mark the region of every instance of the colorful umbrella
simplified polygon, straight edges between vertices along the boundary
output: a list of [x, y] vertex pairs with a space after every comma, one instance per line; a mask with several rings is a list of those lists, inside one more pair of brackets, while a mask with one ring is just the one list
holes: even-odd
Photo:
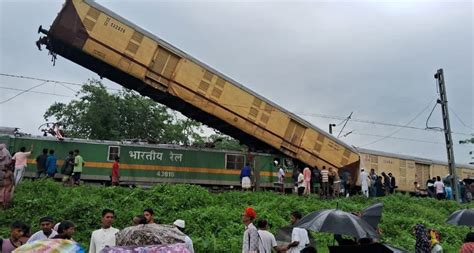
[[13, 251], [13, 253], [71, 253], [85, 253], [84, 249], [76, 242], [70, 240], [62, 239], [47, 239], [45, 240], [38, 240], [31, 243], [26, 244], [20, 247]]
[[185, 244], [173, 244], [169, 245], [161, 245], [139, 246], [117, 246], [108, 248], [108, 247], [102, 250], [101, 253], [189, 253], [190, 251], [186, 248]]
[[116, 242], [117, 246], [141, 246], [154, 245], [169, 244], [180, 243], [184, 242], [184, 234], [175, 227], [170, 225], [152, 224], [147, 224], [143, 225], [138, 225], [125, 228], [120, 231], [116, 236]]

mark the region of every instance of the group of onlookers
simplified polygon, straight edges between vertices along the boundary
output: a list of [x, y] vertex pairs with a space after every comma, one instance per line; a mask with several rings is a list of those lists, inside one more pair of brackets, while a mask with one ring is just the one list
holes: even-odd
[[[10, 253], [17, 248], [25, 244], [32, 243], [38, 240], [53, 239], [64, 239], [73, 240], [73, 236], [75, 232], [75, 227], [74, 223], [68, 220], [61, 221], [55, 225], [52, 217], [47, 216], [39, 219], [39, 226], [41, 230], [31, 235], [30, 230], [30, 226], [20, 221], [16, 221], [11, 224], [11, 229], [9, 238], [0, 239], [0, 252], [5, 253]], [[101, 217], [101, 228], [92, 232], [89, 247], [89, 253], [98, 253], [107, 247], [112, 247], [116, 246], [116, 235], [120, 230], [116, 228], [112, 227], [115, 219], [115, 212], [110, 209], [103, 209]], [[153, 209], [148, 208], [144, 210], [143, 215], [138, 215], [132, 218], [132, 223], [134, 226], [146, 224], [155, 224]], [[194, 253], [193, 243], [189, 236], [185, 235], [184, 240], [185, 247], [192, 253]], [[178, 219], [172, 224], [184, 234], [185, 220]]]
[[[351, 183], [352, 181], [351, 174], [346, 170], [343, 169], [340, 176], [338, 170], [331, 167], [327, 168], [324, 165], [320, 171], [318, 168], [311, 168], [307, 167], [297, 173], [295, 177], [295, 183], [296, 191], [300, 195], [308, 195], [312, 192], [319, 194], [321, 198], [328, 199], [338, 197], [342, 195], [347, 197], [352, 194], [357, 194], [356, 187]], [[367, 197], [379, 197], [394, 193], [394, 192], [397, 187], [395, 177], [390, 173], [383, 172], [378, 176], [373, 168], [369, 174], [362, 169], [359, 178], [359, 182], [361, 186], [361, 193]]]
[[83, 157], [80, 155], [80, 151], [77, 149], [73, 151], [69, 151], [67, 156], [64, 159], [59, 172], [58, 167], [57, 159], [55, 155], [55, 151], [52, 149], [49, 150], [45, 148], [42, 150], [42, 154], [38, 155], [36, 159], [36, 175], [35, 179], [40, 179], [44, 173], [46, 177], [53, 178], [58, 173], [63, 175], [62, 179], [63, 185], [79, 185], [83, 168], [85, 164]]
[[370, 173], [366, 173], [365, 169], [361, 169], [359, 177], [359, 182], [360, 180], [362, 194], [368, 197], [379, 197], [388, 195], [393, 194], [398, 187], [396, 183], [396, 179], [390, 171], [387, 175], [384, 171], [379, 176], [375, 171], [375, 169], [371, 169]]
[[[27, 167], [28, 159], [32, 154], [34, 146], [32, 144], [28, 152], [25, 147], [21, 147], [19, 151], [11, 155], [5, 144], [0, 143], [0, 207], [8, 207], [11, 203], [15, 187], [21, 183]], [[60, 172], [63, 176], [62, 180], [65, 185], [79, 184], [84, 164], [84, 160], [80, 154], [78, 149], [69, 152], [67, 157], [65, 157]], [[58, 161], [55, 155], [55, 151], [52, 149], [49, 150], [44, 148], [41, 154], [36, 157], [36, 175], [35, 179], [39, 179], [43, 176], [54, 178], [55, 174], [58, 173]]]
[[[251, 207], [246, 207], [242, 215], [242, 221], [246, 227], [243, 235], [242, 248], [242, 253], [254, 253], [259, 252], [263, 253], [280, 252], [297, 253], [304, 252], [309, 253], [316, 252], [315, 248], [311, 246], [307, 230], [302, 228], [294, 227], [292, 228], [291, 237], [291, 243], [280, 245], [278, 246], [274, 235], [268, 231], [269, 227], [267, 220], [261, 219], [256, 221], [257, 214], [255, 210]], [[295, 224], [302, 218], [302, 214], [298, 211], [293, 211], [290, 216], [292, 226]], [[257, 227], [252, 223], [256, 222]]]
[[[421, 188], [421, 185], [416, 180], [413, 184], [413, 195], [418, 197], [423, 196], [434, 198], [441, 200], [445, 199], [450, 200], [454, 199], [455, 195], [451, 186], [451, 182], [443, 181], [440, 176], [429, 178], [426, 182], [426, 188]], [[458, 190], [460, 194], [460, 199], [462, 203], [466, 203], [471, 201], [473, 196], [474, 188], [474, 184], [458, 180]]]

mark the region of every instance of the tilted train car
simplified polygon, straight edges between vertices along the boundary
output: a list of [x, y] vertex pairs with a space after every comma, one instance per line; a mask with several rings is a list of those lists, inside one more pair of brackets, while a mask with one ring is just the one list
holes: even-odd
[[[25, 177], [34, 177], [36, 170], [36, 163], [35, 158], [41, 153], [44, 148], [55, 150], [55, 155], [58, 159], [58, 172], [68, 152], [78, 148], [85, 161], [85, 165], [82, 179], [91, 182], [110, 182], [111, 169], [115, 156], [120, 156], [120, 174], [122, 183], [132, 185], [151, 185], [157, 183], [186, 183], [210, 186], [240, 186], [240, 171], [245, 163], [249, 162], [253, 170], [255, 185], [264, 188], [272, 188], [277, 180], [277, 169], [274, 163], [275, 159], [281, 164], [285, 163], [284, 157], [277, 155], [197, 148], [158, 144], [134, 144], [115, 141], [102, 141], [66, 138], [62, 142], [53, 137], [17, 137], [10, 135], [0, 135], [0, 143], [5, 143], [11, 152], [19, 151], [20, 147], [29, 147], [34, 144], [33, 153], [29, 158]], [[290, 172], [287, 177], [287, 187], [292, 187]]]
[[[391, 172], [396, 179], [398, 190], [402, 191], [411, 192], [414, 190], [413, 182], [418, 182], [422, 188], [426, 188], [425, 183], [431, 177], [441, 176], [441, 178], [446, 177], [449, 173], [448, 164], [445, 162], [411, 156], [389, 153], [359, 148], [361, 159], [361, 168], [364, 168], [368, 172], [373, 168], [379, 176], [383, 172], [387, 173]], [[456, 164], [456, 173], [459, 179], [474, 178], [474, 166], [468, 165]]]
[[91, 0], [67, 0], [49, 30], [39, 29], [47, 35], [37, 42], [38, 46], [44, 43], [53, 55], [58, 54], [111, 80], [127, 88], [132, 89], [186, 115], [237, 139], [255, 150], [285, 154], [309, 166], [343, 168], [355, 172], [359, 167], [360, 158], [356, 150], [328, 134], [322, 130], [275, 104], [201, 62]]

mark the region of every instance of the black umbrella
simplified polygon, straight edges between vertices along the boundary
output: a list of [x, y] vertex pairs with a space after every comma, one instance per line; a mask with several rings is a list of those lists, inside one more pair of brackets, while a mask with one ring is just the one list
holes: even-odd
[[319, 232], [327, 232], [336, 234], [347, 235], [358, 238], [378, 238], [378, 234], [367, 222], [356, 216], [350, 213], [335, 209], [326, 209], [308, 214], [295, 224], [295, 226]]
[[362, 213], [361, 218], [367, 222], [372, 228], [376, 229], [381, 220], [382, 215], [383, 203], [377, 203], [368, 207], [362, 211]]
[[455, 225], [459, 225], [474, 226], [474, 209], [462, 209], [464, 210], [459, 210], [452, 213], [449, 217], [446, 222], [449, 224]]
[[293, 227], [292, 226], [289, 226], [278, 229], [276, 232], [275, 237], [275, 238], [278, 243], [278, 244], [287, 243], [291, 243], [291, 239]]

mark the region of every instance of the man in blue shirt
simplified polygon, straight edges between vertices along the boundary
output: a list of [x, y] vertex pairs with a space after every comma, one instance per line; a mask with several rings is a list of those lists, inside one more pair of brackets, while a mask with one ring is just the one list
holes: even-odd
[[248, 162], [242, 169], [240, 174], [240, 178], [242, 189], [246, 190], [251, 188], [251, 169]]
[[49, 152], [48, 159], [47, 157], [46, 165], [47, 173], [48, 177], [54, 177], [54, 176], [57, 171], [57, 159], [54, 155], [54, 150], [51, 149]]

